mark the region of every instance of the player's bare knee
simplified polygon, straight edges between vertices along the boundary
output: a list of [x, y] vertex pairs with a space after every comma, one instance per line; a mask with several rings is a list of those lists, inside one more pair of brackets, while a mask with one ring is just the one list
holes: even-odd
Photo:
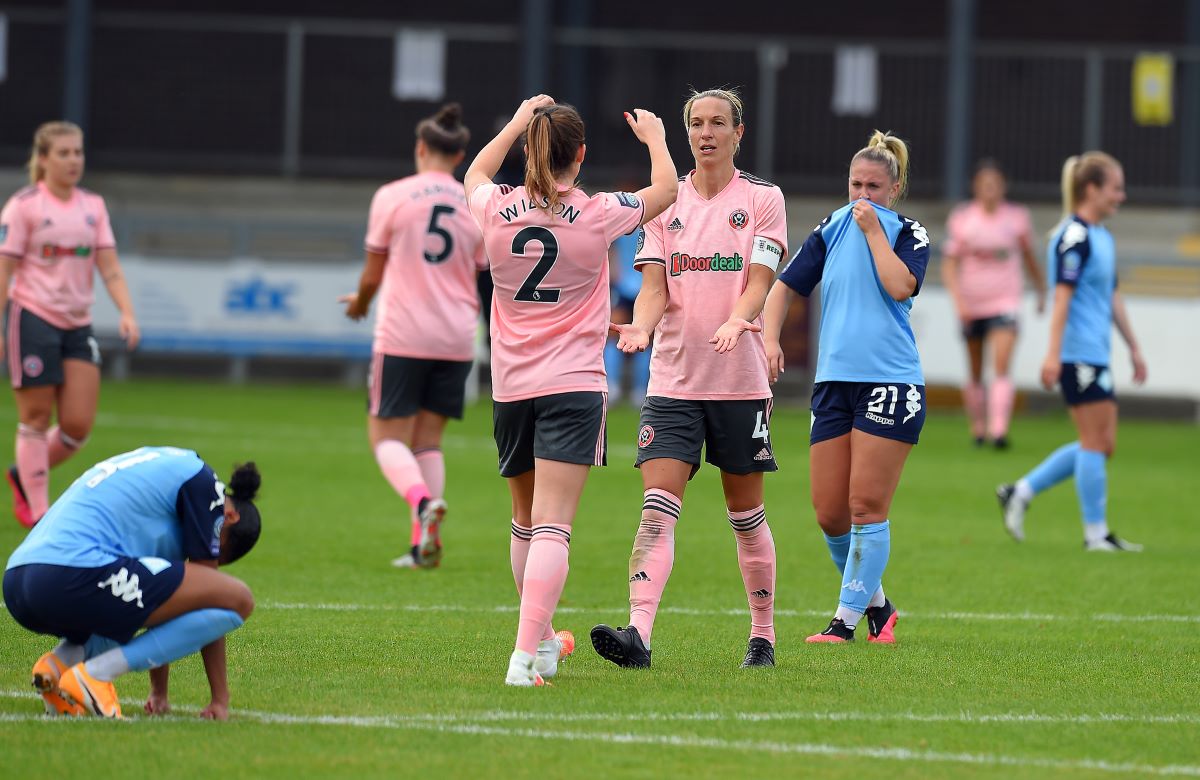
[[255, 602], [253, 594], [249, 587], [242, 582], [238, 581], [230, 590], [227, 607], [240, 615], [243, 620], [248, 619], [255, 607]]
[[886, 513], [886, 508], [879, 500], [868, 497], [859, 497], [851, 495], [849, 502], [851, 516], [855, 524], [863, 524], [881, 521]]

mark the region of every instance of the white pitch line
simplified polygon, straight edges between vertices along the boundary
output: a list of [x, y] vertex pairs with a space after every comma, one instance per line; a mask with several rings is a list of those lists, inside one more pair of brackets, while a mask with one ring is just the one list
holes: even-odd
[[[413, 716], [364, 716], [298, 715], [239, 710], [234, 713], [237, 719], [275, 725], [323, 726], [433, 731], [443, 733], [574, 742], [591, 742], [762, 753], [816, 755], [835, 757], [862, 757], [912, 763], [941, 763], [1064, 770], [1088, 770], [1115, 773], [1133, 773], [1147, 775], [1200, 777], [1200, 766], [1175, 764], [1157, 765], [1087, 759], [1058, 759], [965, 752], [952, 753], [904, 748], [881, 748], [866, 746], [842, 746], [823, 743], [735, 740], [687, 735], [662, 735], [621, 732], [590, 732], [487, 726], [472, 722], [472, 716], [417, 715]], [[43, 715], [0, 714], [1, 722], [25, 722], [74, 719], [47, 718]], [[510, 713], [527, 718], [538, 718], [537, 714]], [[0, 695], [12, 697], [19, 692], [5, 690]], [[26, 692], [20, 692], [19, 698], [33, 698]]]
[[[1042, 622], [1098, 621], [1139, 623], [1146, 622], [1181, 623], [1200, 623], [1200, 616], [1188, 615], [1127, 615], [1104, 613], [1091, 615], [1076, 613], [1065, 615], [1025, 612], [1001, 613], [915, 611], [900, 610], [901, 618], [923, 620]], [[258, 604], [260, 609], [316, 611], [382, 611], [486, 613], [514, 613], [519, 611], [518, 605], [404, 604], [368, 604], [321, 602], [310, 603], [265, 601]], [[670, 614], [705, 617], [741, 616], [746, 614], [746, 609], [702, 609], [683, 607], [664, 607], [658, 612]], [[774, 615], [784, 617], [828, 617], [829, 610], [803, 610], [775, 609]], [[594, 614], [612, 610], [600, 607], [559, 607], [555, 614]]]

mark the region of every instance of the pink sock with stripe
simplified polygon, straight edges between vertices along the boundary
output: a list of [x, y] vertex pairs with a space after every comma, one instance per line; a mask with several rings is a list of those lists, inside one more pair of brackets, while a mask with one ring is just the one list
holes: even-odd
[[[528, 559], [530, 543], [532, 536], [532, 529], [520, 526], [513, 520], [511, 528], [510, 551], [510, 562], [518, 596], [522, 596], [524, 574]], [[555, 636], [551, 620], [547, 625], [542, 637], [543, 640], [551, 639]]]
[[995, 377], [989, 389], [988, 408], [990, 436], [994, 439], [1005, 437], [1008, 431], [1015, 394], [1015, 390], [1012, 380], [1008, 377]]
[[550, 523], [533, 525], [527, 560], [522, 581], [522, 591], [519, 623], [515, 648], [535, 656], [539, 640], [544, 637], [551, 622], [567, 577], [570, 537], [570, 526]]
[[19, 423], [17, 430], [15, 449], [16, 464], [19, 476], [33, 520], [39, 519], [47, 510], [49, 505], [48, 492], [48, 476], [49, 466], [47, 433]]
[[681, 499], [665, 490], [654, 488], [644, 491], [642, 514], [629, 563], [630, 624], [636, 628], [644, 643], [649, 646], [657, 610], [673, 566], [674, 544], [674, 530], [681, 512]]
[[775, 645], [773, 618], [776, 572], [776, 557], [772, 534], [766, 521], [764, 505], [750, 510], [727, 513], [729, 521], [734, 530], [737, 545], [738, 559], [751, 613], [751, 637], [762, 637]]

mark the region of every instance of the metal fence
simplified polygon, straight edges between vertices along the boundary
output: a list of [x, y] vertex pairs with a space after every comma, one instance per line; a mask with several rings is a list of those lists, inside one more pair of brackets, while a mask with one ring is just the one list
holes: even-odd
[[[960, 116], [970, 129], [967, 157], [994, 156], [1006, 164], [1015, 196], [1055, 197], [1061, 160], [1085, 148], [1105, 148], [1125, 163], [1129, 189], [1142, 200], [1200, 203], [1200, 48], [1176, 48], [1175, 122], [1163, 127], [1139, 127], [1131, 112], [1133, 47], [974, 45], [967, 100], [952, 104], [948, 82], [952, 62], [946, 41], [889, 42], [557, 28], [552, 33], [544, 88], [580, 107], [588, 123], [589, 178], [613, 182], [629, 175], [644, 176], [645, 154], [624, 125], [620, 111], [640, 104], [667, 117], [672, 150], [681, 165], [689, 157], [678, 113], [689, 86], [736, 85], [743, 89], [749, 113], [740, 164], [798, 194], [840, 190], [847, 161], [873, 128], [891, 129], [910, 141], [913, 150], [912, 191], [917, 196], [943, 196], [950, 144], [947, 117]], [[88, 144], [93, 167], [181, 172], [242, 172], [382, 178], [409, 171], [413, 124], [438, 106], [432, 101], [397, 101], [391, 94], [395, 37], [402, 24], [284, 18], [100, 12], [94, 15], [89, 77]], [[60, 113], [65, 80], [61, 56], [65, 22], [62, 11], [10, 10], [8, 80], [0, 85], [0, 156], [14, 163], [24, 158], [33, 127]], [[446, 98], [463, 102], [478, 148], [521, 96], [523, 31], [518, 26], [446, 24]], [[832, 109], [835, 54], [843, 44], [874, 45], [878, 55], [878, 104], [867, 116], [837, 116]]]

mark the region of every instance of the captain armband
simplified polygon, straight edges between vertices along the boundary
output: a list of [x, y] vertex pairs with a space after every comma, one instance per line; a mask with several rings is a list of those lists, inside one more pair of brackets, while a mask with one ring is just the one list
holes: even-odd
[[783, 248], [777, 241], [761, 236], [754, 236], [750, 259], [750, 263], [766, 266], [773, 272], [777, 270], [782, 258]]

